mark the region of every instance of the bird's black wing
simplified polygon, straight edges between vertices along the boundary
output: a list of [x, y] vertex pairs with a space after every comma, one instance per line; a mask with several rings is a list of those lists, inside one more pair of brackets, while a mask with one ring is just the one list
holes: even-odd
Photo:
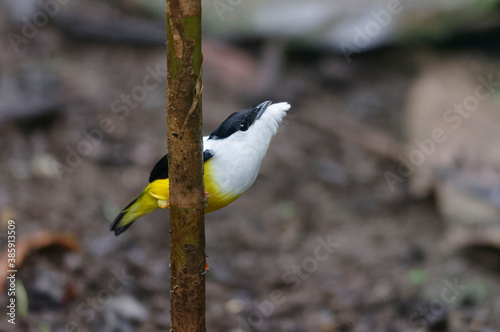
[[214, 154], [212, 150], [204, 150], [203, 155], [203, 163], [204, 163], [214, 156]]
[[[167, 179], [168, 177], [168, 159], [167, 154], [161, 158], [153, 168], [150, 174], [149, 181], [149, 183], [159, 179]], [[205, 162], [211, 158], [213, 157], [214, 153], [210, 150], [205, 150], [203, 153], [203, 162]]]
[[168, 161], [167, 154], [161, 158], [156, 164], [153, 168], [150, 174], [149, 179], [149, 183], [159, 179], [167, 179], [168, 177]]

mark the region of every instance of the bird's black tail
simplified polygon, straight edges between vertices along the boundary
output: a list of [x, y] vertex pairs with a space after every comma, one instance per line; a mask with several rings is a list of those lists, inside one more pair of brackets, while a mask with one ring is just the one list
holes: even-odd
[[141, 196], [139, 196], [127, 205], [114, 220], [110, 227], [110, 231], [114, 231], [115, 236], [119, 235], [125, 231], [132, 225], [135, 220], [136, 219], [130, 220], [126, 220], [129, 218], [126, 218], [130, 208], [136, 203], [137, 203], [140, 197]]
[[110, 231], [114, 231], [115, 235], [118, 236], [130, 227], [135, 220], [141, 217], [146, 214], [150, 213], [159, 208], [158, 202], [158, 198], [156, 198], [151, 195], [151, 191], [156, 189], [154, 187], [156, 182], [150, 183], [144, 190], [141, 194], [126, 206], [114, 220], [110, 227]]

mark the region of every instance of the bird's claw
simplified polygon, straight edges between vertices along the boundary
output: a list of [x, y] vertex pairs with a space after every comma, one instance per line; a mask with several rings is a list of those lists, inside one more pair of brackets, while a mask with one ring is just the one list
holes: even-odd
[[208, 264], [206, 262], [205, 264], [205, 268], [204, 272], [200, 273], [203, 275], [207, 274], [210, 268]]
[[168, 201], [164, 200], [158, 200], [158, 206], [163, 209], [168, 208], [170, 204], [169, 203]]
[[206, 190], [204, 193], [204, 197], [203, 202], [205, 202], [205, 207], [209, 206], [208, 205], [208, 202], [209, 194]]
[[168, 208], [170, 205], [170, 203], [165, 199], [166, 198], [155, 194], [150, 191], [149, 194], [154, 198], [158, 199], [158, 206], [163, 209]]

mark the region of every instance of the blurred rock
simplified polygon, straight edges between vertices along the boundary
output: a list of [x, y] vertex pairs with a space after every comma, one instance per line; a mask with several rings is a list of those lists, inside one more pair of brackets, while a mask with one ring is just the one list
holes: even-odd
[[[20, 0], [6, 3], [5, 10], [10, 13], [9, 19], [21, 27], [30, 24], [42, 28], [49, 24], [54, 25], [70, 37], [78, 40], [93, 41], [116, 44], [127, 43], [143, 46], [165, 45], [165, 22], [160, 22], [136, 15], [127, 15], [105, 1], [53, 1]], [[36, 17], [46, 17], [45, 24], [35, 23]], [[165, 12], [161, 10], [164, 18]], [[142, 6], [147, 6], [145, 1]]]
[[410, 264], [416, 264], [421, 263], [425, 260], [426, 256], [425, 252], [422, 247], [416, 244], [411, 244], [407, 249], [402, 258], [402, 261], [407, 263]]
[[67, 253], [64, 257], [64, 266], [70, 271], [76, 271], [82, 268], [83, 260], [83, 259], [82, 255], [69, 252], [71, 253]]
[[147, 264], [149, 263], [148, 259], [147, 254], [142, 248], [135, 246], [126, 251], [125, 254], [126, 258], [133, 264], [142, 268], [144, 268], [146, 264]]
[[[299, 0], [281, 1], [203, 0], [203, 27], [205, 36], [258, 38], [263, 37], [273, 40], [282, 40], [298, 44], [337, 50], [349, 59], [351, 55], [389, 44], [419, 39], [423, 36], [435, 40], [460, 29], [472, 29], [477, 26], [482, 27], [485, 21], [490, 21], [490, 25], [499, 25], [494, 19], [494, 10], [499, 0], [479, 2], [474, 1], [434, 0], [423, 0], [416, 2], [394, 0], [390, 1], [347, 0], [341, 1], [316, 0], [304, 2]], [[134, 0], [130, 1], [113, 0], [113, 1], [86, 1], [84, 6], [77, 2], [60, 4], [56, 13], [49, 13], [51, 23], [73, 38], [111, 43], [128, 43], [145, 46], [165, 45], [165, 18], [164, 5], [153, 1]], [[38, 12], [45, 13], [35, 0], [24, 0], [7, 3], [6, 10], [10, 13], [9, 18], [20, 25], [25, 24], [20, 18], [33, 16]]]
[[335, 318], [333, 313], [329, 311], [325, 310], [315, 310], [308, 313], [305, 318], [308, 323], [307, 325], [311, 327], [315, 327], [314, 330], [322, 332], [333, 331], [335, 330]]
[[357, 0], [332, 1], [326, 0], [301, 1], [297, 0], [289, 1], [274, 0], [270, 1], [250, 1], [204, 0], [203, 4], [204, 14], [203, 20], [204, 30], [210, 35], [234, 37], [255, 37], [278, 38], [305, 44], [337, 49], [348, 57], [350, 53], [357, 53], [392, 43], [423, 36], [435, 38], [443, 36], [460, 27], [469, 26], [473, 22], [489, 17], [498, 1], [494, 0], [480, 4], [474, 1], [434, 0], [409, 1]]
[[101, 258], [106, 256], [112, 252], [117, 250], [117, 248], [121, 245], [121, 241], [110, 241], [108, 234], [104, 233], [102, 235], [89, 237], [84, 240], [85, 248], [86, 251], [96, 257], [101, 257]]
[[210, 40], [204, 40], [202, 47], [204, 59], [204, 75], [205, 81], [208, 77], [208, 84], [213, 80], [222, 81], [227, 88], [231, 91], [240, 92], [255, 88], [251, 86], [256, 82], [256, 73], [258, 66], [256, 59], [250, 54], [241, 49], [232, 46], [226, 43]]
[[129, 295], [118, 295], [111, 300], [109, 304], [109, 309], [117, 313], [122, 319], [141, 322], [145, 321], [149, 316], [147, 308], [134, 298]]
[[10, 14], [10, 18], [18, 21], [18, 23], [22, 23], [21, 18], [24, 17], [31, 17], [36, 10], [37, 6], [36, 5], [36, 0], [20, 0], [16, 1], [7, 1], [0, 5], [2, 8]]
[[336, 185], [344, 185], [348, 184], [349, 180], [348, 175], [344, 167], [340, 164], [329, 158], [323, 157], [318, 159], [315, 164], [316, 168], [316, 172], [320, 179], [325, 182]]
[[40, 310], [57, 307], [62, 305], [64, 298], [68, 281], [67, 276], [63, 272], [54, 270], [55, 269], [44, 261], [39, 261], [35, 267], [35, 272], [36, 278], [33, 280], [33, 284], [29, 288], [30, 300], [29, 305], [32, 310]]
[[59, 78], [47, 65], [36, 63], [24, 62], [16, 66], [6, 67], [0, 73], [0, 123], [9, 120], [16, 120], [23, 121], [28, 125], [42, 125], [58, 111], [63, 107], [63, 95]]
[[20, 180], [26, 179], [30, 177], [30, 166], [28, 161], [24, 159], [20, 158], [12, 158], [8, 160], [7, 160], [6, 164], [8, 169], [9, 169], [10, 173], [15, 179]]
[[127, 12], [136, 14], [140, 13], [146, 16], [149, 16], [161, 20], [165, 20], [165, 3], [158, 1], [136, 0], [110, 0], [111, 3]]
[[451, 169], [439, 177], [436, 189], [439, 207], [444, 216], [456, 223], [477, 225], [495, 223], [500, 219], [500, 203], [498, 200], [500, 189], [500, 176], [492, 172], [489, 177], [480, 170], [464, 171], [458, 171]]
[[38, 177], [42, 177], [54, 179], [58, 177], [57, 169], [53, 166], [56, 162], [56, 159], [52, 155], [48, 154], [36, 154], [32, 159], [30, 163], [31, 167], [31, 173]]
[[97, 320], [93, 324], [92, 331], [111, 332], [117, 331], [124, 332], [131, 332], [135, 331], [135, 328], [131, 322], [124, 320], [119, 318], [117, 313], [111, 310], [109, 310], [109, 306], [105, 306], [107, 310], [103, 310], [99, 315]]
[[245, 308], [247, 304], [243, 301], [242, 300], [237, 298], [232, 298], [234, 299], [231, 299], [225, 303], [225, 308], [229, 313], [233, 314], [237, 314], [243, 311]]
[[164, 46], [166, 41], [164, 25], [144, 18], [128, 16], [117, 18], [113, 16], [101, 19], [96, 19], [91, 12], [80, 11], [57, 16], [54, 23], [57, 27], [72, 38], [77, 40], [90, 41], [96, 41], [105, 43], [120, 44], [133, 44], [139, 46]]
[[372, 288], [367, 295], [366, 303], [373, 305], [381, 305], [390, 301], [397, 297], [396, 296], [392, 280], [380, 279], [374, 284]]
[[[500, 228], [497, 224], [491, 225], [488, 224], [482, 227], [474, 227], [462, 225], [452, 225], [448, 229], [445, 237], [443, 241], [446, 250], [450, 251], [478, 247], [493, 247], [500, 251]], [[475, 261], [481, 261], [476, 259], [475, 259]], [[488, 267], [488, 264], [484, 265]]]
[[498, 65], [487, 60], [473, 60], [468, 57], [463, 56], [448, 60], [438, 60], [426, 67], [409, 92], [407, 115], [407, 147], [405, 155], [400, 157], [401, 169], [398, 175], [403, 182], [411, 174], [410, 191], [414, 196], [423, 197], [436, 190], [439, 208], [446, 219], [456, 223], [493, 223], [500, 219], [499, 201], [500, 183], [500, 155], [497, 150], [500, 143], [500, 119], [498, 95], [500, 84]]

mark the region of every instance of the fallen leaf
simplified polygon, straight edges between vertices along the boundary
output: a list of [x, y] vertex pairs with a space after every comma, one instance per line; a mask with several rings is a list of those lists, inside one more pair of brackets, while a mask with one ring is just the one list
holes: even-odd
[[15, 246], [15, 268], [8, 268], [8, 249], [6, 249], [0, 258], [0, 289], [3, 291], [6, 279], [9, 274], [7, 270], [17, 270], [22, 264], [22, 263], [30, 253], [49, 247], [55, 246], [72, 251], [80, 251], [81, 247], [77, 238], [71, 233], [60, 233], [49, 231], [43, 231], [22, 238], [16, 239]]

